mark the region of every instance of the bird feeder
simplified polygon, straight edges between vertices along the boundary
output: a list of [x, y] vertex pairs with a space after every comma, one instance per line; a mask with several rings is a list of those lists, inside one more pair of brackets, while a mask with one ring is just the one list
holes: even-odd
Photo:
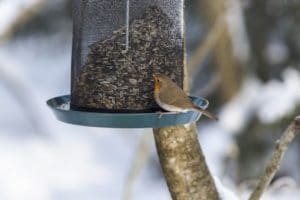
[[[185, 57], [183, 0], [73, 0], [73, 37], [72, 60], [71, 89], [71, 95], [55, 98], [48, 101], [48, 105], [53, 109], [57, 117], [62, 121], [70, 123], [91, 126], [132, 128], [157, 127], [188, 123], [199, 119], [200, 115], [194, 112], [180, 113], [167, 112], [158, 114], [159, 108], [155, 101], [153, 96], [154, 85], [153, 74], [160, 73], [168, 76], [181, 87], [183, 87]], [[205, 109], [208, 104], [206, 100], [193, 98], [194, 102]]]

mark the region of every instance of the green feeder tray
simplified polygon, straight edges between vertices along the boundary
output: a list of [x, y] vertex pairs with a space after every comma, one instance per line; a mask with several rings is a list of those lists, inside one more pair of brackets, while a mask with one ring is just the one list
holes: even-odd
[[[81, 111], [70, 108], [70, 97], [71, 96], [67, 95], [54, 98], [47, 101], [48, 106], [52, 109], [57, 119], [63, 122], [78, 125], [96, 127], [119, 128], [157, 128], [177, 125], [190, 123], [199, 120], [201, 113], [197, 112], [190, 111], [185, 113], [167, 112], [133, 113], [106, 113], [86, 111]], [[208, 101], [202, 98], [192, 97], [191, 98], [195, 104], [204, 109], [208, 108]]]

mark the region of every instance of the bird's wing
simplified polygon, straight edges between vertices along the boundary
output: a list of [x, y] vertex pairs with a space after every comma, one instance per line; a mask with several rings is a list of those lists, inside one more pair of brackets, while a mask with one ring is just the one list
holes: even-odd
[[164, 99], [165, 100], [167, 99], [168, 104], [176, 107], [183, 108], [181, 107], [188, 108], [192, 108], [193, 106], [193, 104], [190, 99], [183, 90], [174, 83], [172, 81], [172, 84], [169, 83], [169, 87], [167, 90], [167, 92], [164, 92], [160, 93], [160, 99]]
[[186, 96], [178, 96], [171, 101], [170, 102], [171, 105], [178, 107], [187, 108], [185, 109], [193, 108], [193, 104], [188, 96], [184, 95]]

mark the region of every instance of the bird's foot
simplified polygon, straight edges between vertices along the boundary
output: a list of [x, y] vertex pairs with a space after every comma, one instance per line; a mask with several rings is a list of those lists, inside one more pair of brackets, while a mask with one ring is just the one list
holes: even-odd
[[159, 114], [158, 118], [161, 119], [162, 115], [163, 117], [164, 112], [160, 111], [157, 111], [158, 115]]

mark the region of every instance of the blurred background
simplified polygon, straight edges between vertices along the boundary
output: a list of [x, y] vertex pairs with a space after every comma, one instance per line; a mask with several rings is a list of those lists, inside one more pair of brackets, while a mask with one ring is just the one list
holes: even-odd
[[[0, 162], [0, 200], [49, 200], [144, 199], [171, 199], [160, 168], [153, 141], [151, 129], [141, 130], [89, 128], [64, 124], [56, 120], [45, 104], [46, 100], [55, 96], [69, 94], [72, 32], [71, 0], [0, 0]], [[272, 151], [275, 142], [280, 136], [289, 123], [300, 112], [300, 0], [213, 0], [186, 0], [186, 38], [191, 90], [192, 95], [202, 96], [210, 100], [211, 109], [220, 115], [220, 123], [215, 123], [202, 118], [199, 123], [199, 139], [205, 153], [208, 164], [214, 176], [242, 199], [246, 199], [253, 185], [253, 181], [260, 175]], [[298, 137], [289, 148], [282, 165], [264, 199], [300, 199], [300, 141]]]

